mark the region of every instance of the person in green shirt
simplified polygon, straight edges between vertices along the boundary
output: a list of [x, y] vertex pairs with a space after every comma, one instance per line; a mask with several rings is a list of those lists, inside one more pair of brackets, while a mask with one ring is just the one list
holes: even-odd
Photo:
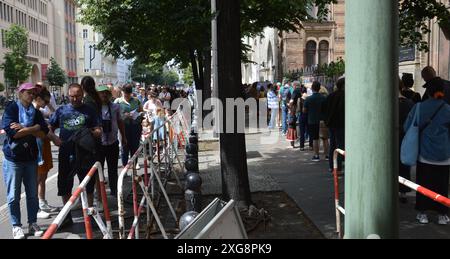
[[[130, 84], [126, 84], [122, 89], [122, 97], [116, 99], [114, 103], [119, 104], [123, 121], [124, 121], [126, 138], [128, 142], [127, 145], [122, 145], [122, 152], [121, 157], [123, 166], [127, 166], [129, 158], [133, 156], [138, 149], [140, 144], [141, 135], [142, 135], [141, 115], [143, 111], [143, 107], [140, 101], [136, 98], [132, 96], [133, 92], [133, 86]], [[136, 164], [136, 169], [140, 169], [139, 164]]]

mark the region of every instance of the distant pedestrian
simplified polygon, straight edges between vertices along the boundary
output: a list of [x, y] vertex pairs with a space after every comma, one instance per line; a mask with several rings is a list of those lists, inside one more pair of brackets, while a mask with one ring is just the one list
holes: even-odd
[[[448, 197], [450, 162], [450, 106], [444, 100], [445, 95], [444, 90], [444, 80], [429, 81], [427, 88], [428, 98], [422, 103], [415, 106], [410, 113], [405, 123], [404, 128], [406, 132], [415, 120], [416, 111], [419, 111], [420, 120], [418, 123], [420, 131], [420, 152], [417, 165], [417, 174], [416, 179], [418, 184], [435, 192], [438, 193], [444, 197]], [[426, 212], [431, 210], [438, 212], [438, 224], [443, 225], [447, 225], [449, 221], [448, 214], [448, 207], [434, 201], [417, 192], [416, 199], [416, 210], [418, 211], [417, 220], [422, 224], [428, 224], [429, 220]]]
[[427, 83], [423, 86], [426, 90], [426, 91], [422, 99], [424, 101], [430, 98], [429, 89], [432, 86], [437, 84], [442, 85], [443, 89], [444, 96], [443, 99], [444, 100], [450, 105], [450, 81], [445, 80], [437, 76], [435, 69], [429, 66], [424, 68], [422, 72], [422, 76], [424, 80]]
[[271, 84], [269, 84], [268, 87], [268, 108], [270, 109], [271, 113], [269, 127], [270, 130], [274, 130], [276, 126], [276, 119], [278, 114], [279, 108], [279, 100], [274, 88], [275, 87]]
[[[127, 145], [122, 145], [122, 165], [125, 167], [128, 163], [129, 158], [131, 158], [139, 148], [142, 132], [142, 115], [143, 109], [142, 105], [138, 99], [132, 96], [133, 90], [133, 86], [129, 84], [123, 87], [122, 92], [122, 97], [115, 100], [115, 103], [120, 105], [121, 109], [122, 116], [125, 126], [125, 132], [127, 141]], [[139, 164], [136, 164], [136, 168], [140, 169]]]
[[[329, 171], [331, 172], [334, 168], [333, 160], [334, 152], [337, 149], [345, 150], [345, 78], [340, 78], [336, 84], [336, 91], [330, 94], [327, 98], [324, 105], [324, 115], [325, 123], [329, 129], [330, 133]], [[343, 168], [342, 165], [343, 158], [339, 155], [338, 162], [338, 171], [341, 172]]]
[[312, 89], [313, 92], [312, 96], [308, 97], [305, 101], [303, 112], [308, 114], [308, 127], [309, 137], [313, 139], [314, 156], [312, 159], [313, 162], [319, 162], [320, 160], [319, 150], [320, 128], [320, 124], [322, 113], [322, 106], [326, 99], [323, 95], [319, 93], [321, 87], [321, 83], [317, 82], [313, 82]]
[[117, 197], [118, 162], [119, 154], [119, 142], [118, 133], [120, 132], [122, 145], [127, 146], [127, 142], [124, 123], [121, 116], [120, 105], [111, 102], [112, 96], [108, 87], [104, 85], [101, 85], [97, 87], [102, 104], [102, 115], [101, 119], [102, 123], [102, 138], [98, 160], [102, 165], [103, 169], [105, 160], [106, 160], [108, 167], [108, 181], [112, 196]]
[[413, 90], [414, 84], [414, 79], [412, 74], [408, 73], [404, 73], [402, 77], [402, 81], [403, 89], [401, 89], [401, 95], [402, 95], [413, 102], [414, 103], [416, 103], [421, 102], [421, 98], [422, 99], [419, 93], [418, 93]]

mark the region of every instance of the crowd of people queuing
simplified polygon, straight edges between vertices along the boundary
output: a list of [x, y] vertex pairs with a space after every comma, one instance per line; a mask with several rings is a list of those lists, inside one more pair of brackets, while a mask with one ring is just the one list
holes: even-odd
[[[48, 204], [45, 197], [45, 185], [48, 173], [53, 168], [51, 142], [59, 148], [58, 161], [57, 195], [61, 197], [63, 204], [67, 203], [72, 193], [75, 175], [82, 181], [96, 161], [107, 163], [108, 181], [111, 197], [117, 197], [117, 185], [119, 154], [121, 154], [122, 167], [126, 165], [139, 147], [143, 131], [151, 131], [153, 127], [161, 126], [172, 113], [171, 104], [174, 99], [188, 96], [187, 92], [166, 86], [157, 86], [143, 87], [139, 84], [127, 84], [121, 87], [115, 87], [111, 85], [97, 85], [93, 77], [84, 77], [80, 84], [75, 83], [68, 86], [68, 103], [57, 108], [54, 96], [41, 84], [23, 83], [17, 90], [18, 100], [8, 104], [3, 115], [2, 128], [6, 135], [4, 146], [3, 173], [13, 239], [24, 239], [25, 235], [22, 226], [20, 204], [22, 183], [25, 187], [29, 235], [42, 236], [43, 232], [37, 223], [37, 219], [46, 219], [51, 217], [51, 213], [59, 212], [60, 208]], [[102, 207], [94, 203], [96, 179], [92, 179], [87, 186], [88, 202], [90, 206]], [[62, 227], [73, 224], [70, 213], [62, 224]], [[139, 164], [135, 163], [138, 170]]]
[[[256, 99], [267, 98], [268, 107], [270, 111], [269, 130], [276, 130], [277, 126], [290, 144], [295, 148], [295, 143], [299, 142], [301, 151], [305, 151], [306, 142], [309, 142], [309, 148], [313, 153], [312, 162], [320, 162], [323, 157], [328, 163], [329, 172], [333, 171], [333, 156], [334, 150], [339, 149], [345, 150], [345, 77], [341, 77], [336, 83], [334, 89], [328, 89], [315, 80], [310, 87], [303, 86], [299, 81], [270, 84], [255, 83], [251, 85], [243, 85], [243, 97]], [[399, 122], [398, 127], [399, 145], [401, 145], [406, 133], [413, 123], [417, 123], [420, 129], [420, 154], [417, 159], [416, 174], [416, 183], [448, 198], [450, 162], [450, 82], [439, 77], [433, 67], [425, 67], [422, 72], [422, 78], [426, 82], [424, 86], [425, 92], [423, 96], [412, 88], [415, 83], [413, 75], [405, 73], [399, 80]], [[416, 199], [417, 221], [422, 224], [430, 223], [427, 212], [431, 211], [438, 212], [437, 223], [444, 226], [450, 222], [447, 207], [432, 200], [417, 192]], [[411, 190], [404, 185], [399, 185], [399, 202], [404, 203], [408, 202], [407, 195]], [[400, 163], [399, 175], [407, 179], [411, 179], [411, 166]], [[338, 172], [344, 172], [343, 163], [343, 157], [338, 157]], [[420, 121], [415, 122], [416, 112], [420, 105]], [[319, 151], [321, 142], [323, 147], [323, 156]]]

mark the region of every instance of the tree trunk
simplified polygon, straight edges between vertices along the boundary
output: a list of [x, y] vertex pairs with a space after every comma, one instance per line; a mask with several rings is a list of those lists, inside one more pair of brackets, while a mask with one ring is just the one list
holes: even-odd
[[240, 0], [217, 0], [218, 22], [218, 67], [219, 97], [224, 106], [223, 128], [226, 129], [225, 125], [230, 116], [234, 116], [235, 133], [220, 133], [221, 166], [222, 176], [222, 190], [223, 198], [227, 200], [232, 199], [236, 201], [239, 206], [249, 206], [251, 203], [251, 196], [249, 184], [246, 149], [245, 134], [237, 134], [237, 121], [236, 110], [233, 114], [226, 114], [226, 99], [229, 98], [235, 99], [240, 97], [241, 89], [241, 46], [240, 23]]
[[[202, 55], [204, 59], [203, 65], [204, 77], [203, 83], [204, 81], [203, 94], [203, 99], [204, 101], [210, 99], [212, 94], [211, 83], [211, 50], [205, 50]], [[210, 112], [211, 111], [204, 110], [203, 113], [203, 118], [205, 118]]]

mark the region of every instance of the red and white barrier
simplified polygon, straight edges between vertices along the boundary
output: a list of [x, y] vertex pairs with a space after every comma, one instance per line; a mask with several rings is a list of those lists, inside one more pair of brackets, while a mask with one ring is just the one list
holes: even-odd
[[439, 203], [448, 207], [450, 207], [450, 199], [447, 197], [441, 195], [430, 190], [426, 188], [416, 184], [402, 177], [399, 177], [399, 183], [404, 185], [421, 194]]
[[109, 236], [107, 237], [112, 238], [112, 232], [111, 221], [109, 215], [109, 209], [107, 204], [105, 188], [104, 183], [103, 170], [101, 165], [98, 161], [90, 170], [87, 175], [68, 201], [63, 208], [54, 221], [47, 230], [41, 239], [51, 239], [56, 232], [75, 204], [77, 200], [81, 197], [83, 206], [83, 213], [85, 221], [86, 234], [88, 239], [92, 239], [93, 237], [92, 227], [91, 220], [89, 216], [93, 212], [90, 212], [90, 208], [87, 207], [87, 196], [85, 190], [86, 186], [91, 180], [94, 176], [97, 171], [100, 177], [100, 186], [103, 191], [101, 191], [102, 198], [104, 207], [105, 215], [108, 214], [107, 220]]
[[[338, 156], [342, 156], [345, 157], [346, 153], [342, 150], [338, 149], [334, 151], [333, 162], [334, 167], [333, 167], [335, 194], [336, 219], [337, 232], [340, 239], [343, 237], [343, 233], [341, 223], [341, 213], [345, 216], [345, 209], [339, 205], [339, 180], [338, 175], [339, 177], [340, 172], [338, 172]], [[426, 188], [421, 186], [406, 179], [402, 177], [399, 177], [399, 183], [406, 186], [411, 189], [441, 204], [450, 208], [450, 199]]]
[[345, 157], [345, 151], [338, 149], [337, 148], [334, 152], [333, 159], [333, 174], [334, 178], [335, 198], [336, 222], [337, 233], [340, 239], [343, 235], [341, 220], [341, 212], [344, 216], [345, 214], [345, 210], [341, 205], [340, 207], [339, 194], [339, 174], [342, 172], [338, 172], [338, 157], [341, 156]]
[[[173, 158], [168, 150], [173, 150], [180, 166], [183, 169], [178, 157], [173, 140], [179, 139], [184, 130], [182, 119], [178, 112], [173, 115], [162, 125], [155, 129], [151, 133], [143, 135], [144, 141], [119, 175], [118, 182], [119, 235], [121, 239], [126, 238], [125, 227], [125, 212], [123, 192], [123, 187], [124, 177], [130, 169], [133, 169], [132, 178], [133, 205], [134, 219], [128, 238], [139, 238], [139, 232], [137, 228], [139, 224], [139, 220], [143, 207], [146, 203], [148, 225], [150, 225], [150, 209], [164, 238], [168, 238], [153, 203], [154, 193], [154, 184], [158, 184], [162, 194], [167, 202], [169, 208], [173, 217], [177, 222], [177, 217], [174, 209], [170, 202], [169, 198], [159, 175], [162, 163], [165, 164], [166, 177], [171, 175], [171, 168]], [[138, 176], [134, 166], [135, 160], [137, 160], [142, 151], [144, 151], [144, 179]], [[158, 133], [164, 127], [164, 136], [160, 139], [160, 134], [156, 134], [156, 157], [157, 161], [155, 166], [153, 163], [155, 157], [153, 153], [153, 140], [154, 133]], [[140, 186], [144, 194], [140, 204], [138, 204], [137, 197], [137, 183]], [[182, 130], [174, 130], [172, 125], [183, 126]], [[181, 183], [177, 175], [174, 174], [178, 184], [181, 188]], [[147, 192], [151, 186], [151, 195]], [[150, 145], [148, 152], [146, 146]], [[148, 170], [150, 168], [150, 180]], [[173, 134], [168, 134], [168, 130]], [[156, 183], [153, 182], [156, 178]]]

